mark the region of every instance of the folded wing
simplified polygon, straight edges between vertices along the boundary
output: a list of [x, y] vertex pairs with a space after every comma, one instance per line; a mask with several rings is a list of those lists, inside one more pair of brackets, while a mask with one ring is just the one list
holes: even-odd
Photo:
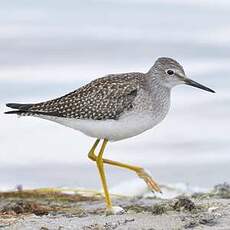
[[121, 114], [125, 111], [133, 109], [133, 102], [138, 93], [140, 86], [142, 77], [142, 73], [132, 73], [132, 75], [128, 74], [111, 75], [101, 78], [99, 78], [80, 88], [62, 97], [44, 102], [35, 104], [24, 104], [10, 103], [5, 105], [16, 110], [6, 112], [6, 114], [15, 114], [33, 116], [43, 115], [63, 117], [69, 118], [101, 120], [110, 119], [118, 119]]

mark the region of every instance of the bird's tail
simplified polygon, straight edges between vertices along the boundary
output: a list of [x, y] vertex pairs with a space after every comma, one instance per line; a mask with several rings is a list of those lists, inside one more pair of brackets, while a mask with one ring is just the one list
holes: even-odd
[[17, 109], [15, 110], [5, 112], [5, 114], [16, 114], [22, 116], [36, 116], [40, 115], [53, 116], [60, 116], [58, 112], [56, 111], [49, 111], [51, 112], [43, 111], [38, 109], [34, 109], [34, 106], [38, 105], [36, 104], [29, 104], [11, 103], [7, 103], [6, 106], [13, 109]]
[[27, 104], [13, 103], [9, 103], [5, 105], [8, 107], [13, 109], [17, 109], [15, 110], [5, 112], [5, 114], [16, 114], [21, 115], [26, 114], [33, 105], [34, 104]]

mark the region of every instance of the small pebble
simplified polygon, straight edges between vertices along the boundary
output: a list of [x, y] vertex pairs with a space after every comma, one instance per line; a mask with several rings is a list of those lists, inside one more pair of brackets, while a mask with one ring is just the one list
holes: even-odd
[[218, 209], [220, 208], [218, 207], [213, 206], [213, 207], [208, 208], [208, 213], [210, 213], [210, 214], [214, 212]]

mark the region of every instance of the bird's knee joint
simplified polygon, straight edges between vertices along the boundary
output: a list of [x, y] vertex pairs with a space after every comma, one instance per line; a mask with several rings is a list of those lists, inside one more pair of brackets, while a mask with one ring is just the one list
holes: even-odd
[[94, 154], [88, 154], [88, 158], [94, 161], [98, 160], [97, 159], [96, 155]]

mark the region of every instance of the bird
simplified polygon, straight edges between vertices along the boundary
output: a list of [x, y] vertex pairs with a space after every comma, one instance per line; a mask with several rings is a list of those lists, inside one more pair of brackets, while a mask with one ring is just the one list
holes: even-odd
[[[187, 77], [183, 68], [176, 60], [168, 57], [159, 57], [147, 73], [136, 72], [111, 74], [98, 78], [72, 92], [60, 97], [43, 102], [35, 103], [31, 104], [11, 103], [5, 105], [15, 110], [4, 112], [7, 114], [16, 114], [20, 116], [31, 116], [49, 120], [74, 129], [96, 139], [87, 156], [96, 163], [99, 173], [104, 194], [107, 214], [114, 214], [122, 212], [122, 208], [117, 206], [113, 206], [107, 184], [104, 164], [115, 166], [130, 170], [136, 173], [147, 185], [152, 192], [161, 192], [160, 187], [148, 171], [141, 167], [127, 164], [103, 158], [103, 154], [108, 143], [133, 137], [153, 128], [163, 120], [167, 114], [170, 107], [171, 89], [177, 85], [184, 84], [199, 88], [208, 92], [215, 93], [215, 91]], [[98, 145], [100, 146], [97, 152]]]

